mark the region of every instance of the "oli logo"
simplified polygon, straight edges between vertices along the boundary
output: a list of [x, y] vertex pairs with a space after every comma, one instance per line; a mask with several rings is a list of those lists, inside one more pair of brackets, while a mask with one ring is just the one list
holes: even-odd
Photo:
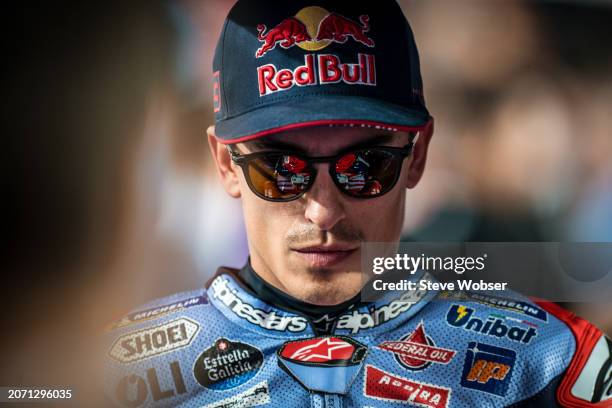
[[[132, 408], [142, 406], [146, 401], [150, 395], [153, 402], [159, 401], [174, 397], [180, 394], [185, 394], [187, 391], [178, 361], [174, 361], [169, 364], [169, 367], [154, 367], [147, 369], [144, 378], [135, 374], [129, 374], [124, 377], [118, 382], [116, 390], [116, 395], [119, 402], [124, 406]], [[162, 384], [172, 384], [163, 388]], [[167, 378], [169, 372], [171, 378]]]
[[295, 45], [307, 51], [316, 51], [326, 47], [333, 42], [344, 43], [350, 38], [369, 47], [374, 47], [374, 41], [365, 34], [369, 31], [369, 16], [363, 14], [359, 18], [359, 23], [336, 13], [332, 13], [321, 7], [313, 6], [301, 9], [295, 16], [286, 18], [274, 27], [269, 29], [262, 23], [257, 26], [259, 41], [264, 44], [256, 51], [256, 57], [260, 58], [278, 45], [286, 50]]
[[516, 351], [477, 342], [470, 342], [468, 345], [461, 383], [463, 387], [474, 389], [501, 396], [505, 396], [509, 386], [516, 357]]

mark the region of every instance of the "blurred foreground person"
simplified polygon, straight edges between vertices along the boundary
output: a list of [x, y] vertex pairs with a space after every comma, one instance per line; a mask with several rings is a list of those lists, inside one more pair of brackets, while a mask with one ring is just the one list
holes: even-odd
[[[393, 0], [365, 3], [352, 1], [288, 2], [240, 0], [229, 13], [218, 43], [213, 65], [215, 126], [208, 129], [208, 139], [223, 186], [230, 196], [241, 199], [251, 259], [240, 271], [222, 267], [204, 288], [164, 298], [138, 308], [113, 324], [109, 341], [107, 394], [120, 406], [245, 407], [393, 407], [399, 404], [424, 407], [611, 407], [610, 372], [612, 343], [598, 328], [553, 304], [533, 301], [514, 292], [501, 296], [461, 291], [444, 300], [438, 291], [387, 291], [372, 303], [360, 300], [362, 242], [399, 242], [406, 203], [406, 189], [414, 188], [422, 177], [434, 122], [425, 106], [418, 56], [412, 32], [399, 6]], [[410, 278], [416, 281], [426, 276], [421, 271]]]
[[135, 177], [143, 143], [163, 131], [171, 110], [172, 88], [173, 34], [164, 5], [155, 1], [137, 1], [122, 5], [106, 2], [91, 4], [61, 1], [41, 4], [13, 5], [3, 12], [11, 30], [4, 36], [10, 47], [4, 51], [8, 58], [2, 97], [6, 108], [4, 138], [9, 147], [4, 161], [3, 188], [5, 228], [8, 238], [3, 246], [3, 290], [2, 301], [4, 335], [0, 339], [4, 365], [0, 371], [0, 385], [19, 389], [29, 386], [37, 388], [71, 390], [72, 398], [52, 400], [51, 405], [96, 406], [96, 389], [100, 383], [95, 359], [104, 353], [95, 345], [104, 324], [130, 303], [122, 291], [130, 279], [129, 269], [119, 261], [122, 254], [133, 249], [127, 245], [134, 230]]

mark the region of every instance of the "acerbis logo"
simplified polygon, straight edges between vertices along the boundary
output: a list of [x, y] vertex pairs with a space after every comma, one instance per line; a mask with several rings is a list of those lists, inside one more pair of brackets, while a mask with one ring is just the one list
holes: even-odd
[[466, 330], [489, 336], [500, 338], [507, 338], [513, 341], [525, 344], [529, 344], [537, 334], [537, 330], [533, 327], [525, 328], [520, 326], [505, 324], [503, 319], [497, 316], [490, 315], [486, 321], [478, 317], [474, 316], [474, 309], [458, 304], [453, 304], [447, 313], [446, 320], [449, 325], [453, 327], [459, 327]]
[[214, 298], [219, 300], [238, 317], [267, 330], [298, 332], [304, 331], [307, 327], [308, 323], [304, 317], [296, 316], [278, 316], [275, 311], [268, 312], [258, 309], [242, 300], [237, 294], [233, 293], [228, 284], [228, 281], [222, 277], [219, 277], [212, 282], [212, 287], [214, 294]]

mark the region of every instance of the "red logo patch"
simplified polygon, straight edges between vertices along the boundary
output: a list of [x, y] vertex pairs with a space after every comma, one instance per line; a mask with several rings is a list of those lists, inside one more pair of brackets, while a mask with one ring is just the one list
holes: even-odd
[[414, 331], [399, 341], [385, 341], [376, 347], [395, 354], [398, 362], [407, 369], [414, 370], [421, 370], [427, 368], [433, 363], [448, 364], [456, 354], [456, 351], [442, 348], [436, 346], [432, 338], [426, 335], [422, 321]]
[[396, 402], [409, 403], [417, 406], [429, 408], [444, 408], [448, 407], [451, 394], [451, 389], [445, 387], [419, 382], [391, 374], [367, 364], [366, 369], [365, 387], [364, 394], [369, 397], [381, 400]]
[[333, 336], [331, 337], [316, 337], [307, 339], [288, 342], [284, 344], [278, 353], [280, 357], [293, 362], [306, 364], [325, 365], [351, 365], [359, 363], [365, 355], [367, 348], [359, 343], [349, 338], [341, 336]]

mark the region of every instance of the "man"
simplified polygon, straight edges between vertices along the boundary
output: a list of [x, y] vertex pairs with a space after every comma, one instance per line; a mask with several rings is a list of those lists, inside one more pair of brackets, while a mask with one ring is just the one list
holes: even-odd
[[362, 242], [399, 242], [407, 189], [415, 187], [422, 175], [433, 130], [432, 120], [425, 106], [416, 45], [406, 19], [395, 1], [381, 0], [376, 5], [337, 1], [239, 1], [229, 13], [217, 46], [213, 68], [216, 126], [208, 129], [208, 139], [223, 186], [231, 196], [242, 200], [250, 251], [249, 263], [240, 271], [221, 268], [205, 288], [159, 300], [132, 312], [114, 325], [109, 366], [120, 373], [111, 378], [109, 391], [115, 401], [124, 406], [273, 407], [387, 407], [395, 406], [446, 407], [612, 406], [610, 395], [611, 342], [597, 328], [550, 303], [536, 304], [514, 293], [513, 299], [473, 293], [454, 293], [449, 300], [432, 302], [442, 294], [432, 291], [386, 292], [374, 302], [360, 301]]

